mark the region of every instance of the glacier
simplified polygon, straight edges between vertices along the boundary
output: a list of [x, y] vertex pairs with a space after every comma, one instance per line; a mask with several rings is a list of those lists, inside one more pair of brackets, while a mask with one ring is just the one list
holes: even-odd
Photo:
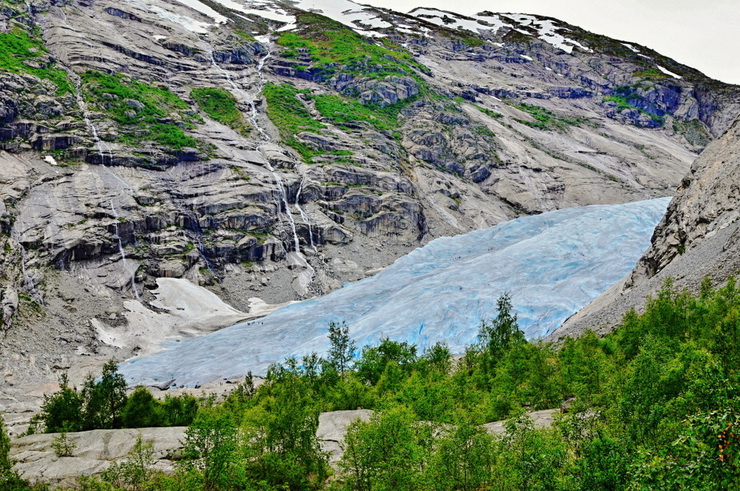
[[178, 386], [191, 386], [224, 378], [242, 377], [247, 371], [263, 375], [269, 365], [289, 357], [301, 357], [312, 352], [323, 354], [328, 350], [327, 330], [330, 322], [347, 322], [351, 336], [359, 347], [377, 345], [383, 337], [415, 344], [420, 351], [438, 342], [445, 342], [453, 352], [463, 352], [466, 346], [476, 341], [480, 321], [496, 316], [496, 301], [503, 292], [509, 292], [521, 328], [529, 340], [546, 336], [565, 320], [627, 274], [647, 248], [654, 228], [665, 212], [670, 197], [617, 205], [598, 205], [566, 209], [515, 219], [490, 228], [456, 236], [437, 239], [399, 259], [376, 275], [347, 285], [322, 297], [286, 306], [259, 320], [239, 323], [202, 337], [171, 340], [158, 353], [129, 360], [120, 365], [120, 370], [130, 384], [153, 384], [174, 379]]

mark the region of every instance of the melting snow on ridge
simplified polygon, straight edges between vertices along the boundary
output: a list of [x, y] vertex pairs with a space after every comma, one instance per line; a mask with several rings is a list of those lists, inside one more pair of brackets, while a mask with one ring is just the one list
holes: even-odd
[[682, 79], [682, 77], [681, 76], [674, 73], [659, 65], [656, 65], [657, 68], [663, 73], [677, 79]]
[[[552, 20], [544, 19], [538, 19], [533, 16], [522, 14], [505, 14], [505, 16], [514, 20], [520, 25], [526, 27], [532, 27], [537, 29], [540, 39], [568, 53], [572, 53], [573, 48], [576, 46], [588, 52], [592, 52], [592, 50], [571, 39], [566, 38], [555, 31], [559, 29]], [[526, 33], [526, 31], [519, 31]]]
[[383, 36], [383, 34], [368, 30], [366, 28], [389, 28], [393, 25], [383, 20], [375, 13], [363, 6], [347, 0], [292, 0], [296, 7], [308, 11], [316, 11], [365, 35], [372, 36]]
[[197, 34], [205, 34], [208, 30], [211, 24], [199, 21], [187, 16], [174, 13], [157, 6], [149, 5], [143, 1], [135, 0], [127, 0], [129, 4], [131, 4], [145, 11], [151, 12], [157, 15], [164, 20], [183, 26], [187, 30]]
[[197, 11], [206, 16], [215, 20], [215, 22], [219, 24], [225, 24], [228, 20], [226, 17], [220, 14], [210, 7], [204, 4], [197, 0], [176, 0], [177, 2], [182, 4], [192, 9]]
[[546, 335], [630, 271], [649, 243], [653, 229], [664, 213], [670, 199], [663, 198], [627, 204], [573, 208], [516, 219], [485, 230], [475, 231], [461, 236], [437, 239], [403, 257], [376, 275], [346, 286], [325, 296], [285, 307], [259, 320], [237, 324], [206, 336], [168, 343], [164, 351], [124, 363], [119, 367], [129, 382], [138, 383], [176, 379], [177, 384], [191, 385], [225, 377], [240, 377], [248, 371], [264, 373], [269, 364], [289, 356], [300, 357], [311, 352], [325, 353], [328, 348], [327, 327], [330, 321], [346, 321], [358, 346], [377, 344], [384, 337], [417, 344], [420, 351], [439, 341], [447, 342], [453, 352], [461, 352], [466, 345], [475, 341], [480, 321], [495, 316], [495, 301], [505, 291], [510, 291], [521, 327], [529, 339]]
[[[453, 29], [464, 29], [476, 33], [480, 31], [494, 32], [503, 27], [513, 27], [515, 26], [504, 21], [498, 14], [482, 13], [470, 18], [456, 14], [431, 8], [418, 8], [411, 11], [412, 15], [431, 23]], [[577, 46], [585, 51], [592, 52], [592, 50], [571, 39], [566, 38], [557, 32], [558, 28], [552, 20], [544, 19], [539, 19], [533, 16], [524, 14], [501, 14], [522, 27], [531, 27], [537, 30], [540, 39], [568, 53], [572, 53], [573, 48]], [[523, 33], [530, 34], [528, 31], [518, 30]]]
[[466, 18], [453, 13], [431, 8], [417, 8], [409, 12], [413, 15], [434, 24], [452, 29], [464, 29], [476, 33], [483, 30], [491, 30], [495, 32], [500, 26], [490, 26], [480, 23], [478, 19]]
[[[270, 20], [285, 23], [291, 28], [295, 28], [296, 22], [296, 17], [286, 12], [269, 1], [257, 0], [245, 0], [249, 6], [245, 3], [240, 3], [233, 0], [215, 0], [220, 4], [228, 8], [241, 13], [255, 15]], [[288, 30], [285, 26], [278, 31]], [[254, 8], [256, 7], [264, 7], [262, 8]]]

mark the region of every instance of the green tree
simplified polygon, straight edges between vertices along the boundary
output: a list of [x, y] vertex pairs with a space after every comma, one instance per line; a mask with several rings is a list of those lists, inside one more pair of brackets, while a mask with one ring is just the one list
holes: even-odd
[[437, 438], [435, 445], [436, 449], [430, 460], [427, 472], [432, 489], [445, 490], [473, 490], [486, 489], [491, 485], [492, 481], [494, 462], [494, 439], [482, 428], [476, 424], [471, 415], [464, 411], [460, 411], [456, 414], [457, 424], [444, 428], [441, 436]]
[[0, 414], [0, 489], [10, 491], [23, 490], [28, 489], [23, 481], [13, 469], [13, 462], [10, 457], [11, 440], [7, 432], [2, 414]]
[[183, 394], [176, 397], [165, 395], [165, 400], [161, 403], [162, 423], [163, 426], [188, 426], [194, 421], [199, 409], [199, 404], [198, 399], [189, 394]]
[[328, 354], [328, 362], [338, 373], [342, 374], [350, 368], [357, 348], [355, 341], [349, 337], [349, 327], [343, 321], [340, 325], [334, 322], [330, 322], [328, 330], [328, 336], [330, 343], [330, 348]]
[[403, 342], [392, 341], [388, 338], [384, 338], [378, 347], [365, 347], [362, 352], [361, 358], [356, 365], [356, 370], [360, 379], [373, 385], [375, 385], [386, 370], [388, 363], [394, 363], [400, 367], [406, 372], [410, 373], [418, 359], [416, 353], [416, 346]]
[[52, 395], [44, 395], [44, 401], [42, 405], [42, 417], [45, 429], [48, 433], [72, 431], [81, 431], [83, 424], [83, 418], [82, 414], [83, 404], [83, 397], [74, 387], [70, 387], [67, 374], [63, 373], [60, 377], [60, 390]]
[[128, 454], [125, 460], [121, 462], [115, 462], [107, 469], [103, 472], [102, 477], [103, 480], [112, 484], [117, 488], [122, 488], [127, 490], [138, 491], [144, 489], [145, 484], [151, 477], [153, 473], [152, 467], [154, 462], [153, 442], [143, 442], [141, 434], [139, 434], [133, 448]]
[[87, 430], [99, 428], [105, 429], [122, 428], [122, 411], [126, 404], [126, 382], [122, 374], [118, 373], [116, 361], [110, 360], [103, 366], [101, 379], [96, 382], [90, 374], [86, 379], [82, 391], [84, 402], [84, 423], [83, 428]]
[[224, 489], [228, 488], [238, 480], [238, 473], [236, 469], [236, 464], [238, 460], [237, 427], [231, 414], [219, 408], [203, 409], [184, 433], [182, 467], [186, 474], [190, 471], [196, 471], [201, 475], [204, 489], [209, 490]]
[[244, 414], [242, 428], [245, 436], [246, 474], [254, 481], [263, 481], [277, 488], [284, 486], [293, 489], [304, 489], [320, 485], [327, 474], [326, 456], [321, 452], [316, 435], [320, 407], [309, 377], [303, 375], [292, 362], [286, 367], [273, 367], [268, 373], [266, 381], [260, 389], [259, 402]]
[[346, 477], [345, 489], [360, 490], [408, 490], [417, 489], [423, 486], [423, 474], [431, 446], [433, 430], [432, 425], [415, 422], [412, 411], [403, 406], [395, 406], [382, 413], [375, 413], [369, 422], [357, 420], [349, 425], [344, 442], [344, 454], [340, 463], [340, 467]]
[[160, 404], [146, 387], [138, 386], [127, 399], [126, 403], [121, 412], [122, 426], [126, 428], [137, 428], [161, 426], [163, 421], [163, 411]]
[[513, 311], [510, 294], [506, 292], [497, 299], [497, 316], [491, 321], [482, 321], [479, 330], [479, 350], [482, 355], [482, 367], [485, 375], [491, 376], [497, 364], [507, 350], [516, 345], [526, 342], [523, 334], [519, 329], [517, 316]]
[[555, 430], [535, 430], [531, 419], [528, 415], [524, 414], [506, 421], [505, 426], [506, 433], [500, 444], [498, 451], [497, 478], [507, 485], [500, 486], [505, 489], [547, 490], [572, 489], [572, 484], [568, 481], [566, 471], [568, 467], [568, 450], [565, 443]]
[[73, 456], [73, 453], [77, 446], [76, 442], [70, 440], [66, 432], [62, 432], [56, 437], [51, 445], [57, 457], [69, 457]]

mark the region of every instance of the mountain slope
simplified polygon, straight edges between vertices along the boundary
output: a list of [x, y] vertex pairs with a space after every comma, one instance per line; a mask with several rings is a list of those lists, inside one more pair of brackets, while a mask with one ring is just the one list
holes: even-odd
[[703, 278], [709, 278], [713, 284], [721, 284], [731, 275], [740, 273], [740, 120], [736, 120], [723, 136], [709, 145], [693, 165], [688, 175], [684, 178], [663, 219], [656, 228], [649, 248], [629, 275], [565, 323], [552, 337], [556, 339], [564, 336], [580, 334], [585, 328], [609, 330], [618, 323], [625, 312], [632, 307], [643, 308], [647, 295], [656, 293], [667, 279], [672, 279], [679, 290], [685, 288], [695, 293], [699, 291]]
[[347, 3], [134, 0], [82, 2], [1, 0], [0, 8], [0, 121], [0, 276], [3, 311], [3, 363], [7, 381], [43, 378], [81, 359], [127, 358], [137, 351], [106, 344], [91, 326], [99, 322], [107, 332], [128, 327], [123, 300], [151, 301], [157, 277], [178, 277], [207, 286], [235, 308], [247, 312], [252, 295], [277, 303], [326, 293], [381, 267], [432, 239], [487, 227], [514, 217], [582, 205], [618, 203], [671, 195], [700, 149], [724, 130], [740, 107], [738, 88], [720, 83], [643, 47], [605, 38], [552, 19], [514, 14], [483, 13], [474, 18], [424, 8], [404, 14]]

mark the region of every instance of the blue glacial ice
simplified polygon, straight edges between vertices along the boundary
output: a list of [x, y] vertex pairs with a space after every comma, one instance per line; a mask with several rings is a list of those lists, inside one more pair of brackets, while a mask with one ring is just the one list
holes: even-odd
[[248, 371], [262, 375], [270, 364], [290, 356], [300, 357], [312, 352], [323, 354], [328, 350], [327, 329], [330, 321], [346, 321], [358, 346], [375, 345], [384, 337], [416, 344], [420, 351], [440, 341], [447, 343], [452, 352], [463, 352], [466, 345], [476, 341], [480, 321], [496, 316], [496, 299], [506, 291], [510, 292], [520, 327], [529, 339], [543, 337], [629, 272], [649, 245], [652, 231], [664, 213], [670, 199], [663, 198], [620, 205], [605, 205], [566, 209], [517, 219], [464, 235], [437, 239], [399, 259], [378, 274], [351, 284], [322, 297], [284, 307], [259, 320], [237, 324], [205, 336], [168, 343], [163, 351], [125, 362], [120, 369], [130, 383], [148, 383], [176, 379], [176, 384], [189, 386], [213, 380], [243, 376]]

